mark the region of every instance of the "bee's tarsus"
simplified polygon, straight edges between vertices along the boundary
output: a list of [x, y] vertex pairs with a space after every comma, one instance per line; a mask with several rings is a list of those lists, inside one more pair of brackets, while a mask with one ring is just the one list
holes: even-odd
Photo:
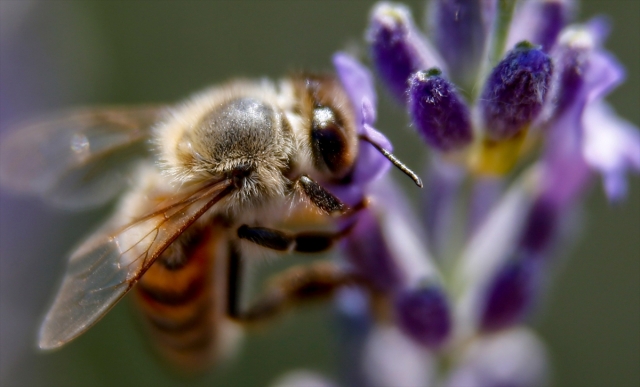
[[345, 204], [319, 184], [304, 174], [298, 181], [304, 193], [311, 201], [315, 205], [328, 214], [338, 214], [342, 215], [350, 211], [347, 205]]

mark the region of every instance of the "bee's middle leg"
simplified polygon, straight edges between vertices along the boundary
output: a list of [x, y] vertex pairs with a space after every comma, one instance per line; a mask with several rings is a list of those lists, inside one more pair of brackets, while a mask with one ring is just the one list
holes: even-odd
[[238, 229], [237, 234], [239, 238], [246, 240], [266, 248], [278, 251], [293, 251], [307, 253], [322, 252], [330, 249], [334, 243], [348, 233], [349, 229], [336, 232], [312, 232], [288, 233], [274, 229], [259, 227], [252, 227], [244, 225]]
[[[243, 275], [242, 262], [238, 249], [234, 246], [230, 255], [229, 268], [228, 311], [230, 317], [245, 322], [252, 322], [262, 320], [277, 314], [291, 306], [309, 301], [330, 297], [340, 287], [357, 282], [353, 274], [348, 272], [331, 262], [318, 262], [308, 265], [303, 265], [291, 268], [273, 278], [261, 296], [245, 310], [241, 310], [240, 305]], [[348, 233], [350, 228], [337, 232], [312, 232], [290, 233], [268, 228], [243, 226], [238, 229], [238, 237], [267, 248], [279, 251], [294, 251], [307, 253], [320, 252], [330, 249], [334, 243]]]

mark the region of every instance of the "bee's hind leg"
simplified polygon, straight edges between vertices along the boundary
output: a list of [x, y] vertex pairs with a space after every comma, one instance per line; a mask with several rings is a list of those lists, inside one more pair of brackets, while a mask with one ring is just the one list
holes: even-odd
[[276, 276], [269, 281], [267, 287], [260, 297], [244, 310], [240, 310], [239, 303], [239, 291], [229, 291], [229, 313], [230, 317], [239, 321], [248, 323], [261, 321], [274, 316], [291, 307], [307, 302], [330, 298], [338, 289], [348, 285], [355, 285], [361, 282], [358, 277], [335, 264], [330, 262], [318, 262], [308, 265], [293, 267]]

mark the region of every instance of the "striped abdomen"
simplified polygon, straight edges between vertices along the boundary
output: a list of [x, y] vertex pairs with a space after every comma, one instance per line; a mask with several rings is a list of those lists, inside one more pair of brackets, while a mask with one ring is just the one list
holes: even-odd
[[136, 285], [133, 298], [142, 314], [143, 323], [147, 326], [153, 343], [160, 355], [183, 372], [196, 372], [207, 368], [229, 349], [230, 345], [234, 344], [238, 335], [234, 326], [226, 317], [228, 246], [226, 231], [221, 227], [211, 226], [188, 237], [181, 237], [164, 252], [142, 277]]

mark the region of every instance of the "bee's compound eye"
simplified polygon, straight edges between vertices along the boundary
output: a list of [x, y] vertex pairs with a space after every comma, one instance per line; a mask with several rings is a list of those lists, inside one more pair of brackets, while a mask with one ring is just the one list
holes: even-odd
[[320, 169], [328, 169], [333, 175], [342, 175], [349, 166], [349, 152], [345, 130], [334, 110], [329, 107], [324, 106], [320, 106], [315, 108], [313, 112], [312, 129], [312, 145], [316, 167]]

